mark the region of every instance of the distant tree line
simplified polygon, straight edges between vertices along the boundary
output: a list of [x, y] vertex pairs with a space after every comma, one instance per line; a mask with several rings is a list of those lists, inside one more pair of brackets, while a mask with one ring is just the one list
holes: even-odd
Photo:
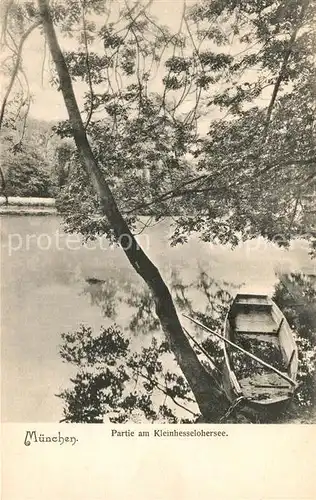
[[0, 190], [1, 196], [38, 197], [56, 197], [62, 186], [66, 183], [69, 171], [68, 161], [73, 148], [67, 140], [60, 139], [54, 132], [52, 123], [29, 118], [23, 130], [14, 124], [8, 124], [3, 128], [1, 156], [1, 164], [2, 172]]

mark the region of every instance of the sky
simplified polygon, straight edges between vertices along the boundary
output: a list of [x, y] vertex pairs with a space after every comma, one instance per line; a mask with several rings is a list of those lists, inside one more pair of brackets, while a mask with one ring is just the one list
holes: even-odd
[[[23, 64], [28, 80], [32, 96], [32, 102], [30, 110], [30, 115], [35, 118], [43, 120], [54, 121], [64, 119], [68, 116], [65, 107], [61, 93], [51, 86], [50, 81], [51, 73], [50, 69], [51, 65], [50, 55], [47, 48], [44, 43], [43, 37], [38, 28], [32, 33], [24, 44], [23, 57]], [[160, 23], [167, 25], [171, 30], [178, 31], [184, 6], [184, 0], [153, 0], [150, 8], [152, 13]], [[75, 90], [79, 101], [82, 94], [86, 89], [85, 85], [75, 84]], [[72, 42], [59, 39], [61, 44], [67, 48], [72, 46]], [[188, 8], [195, 3], [193, 0], [186, 0], [185, 4]], [[1, 94], [5, 92], [6, 86], [2, 85]], [[120, 3], [118, 0], [114, 0], [113, 5]], [[2, 82], [7, 83], [5, 77]]]

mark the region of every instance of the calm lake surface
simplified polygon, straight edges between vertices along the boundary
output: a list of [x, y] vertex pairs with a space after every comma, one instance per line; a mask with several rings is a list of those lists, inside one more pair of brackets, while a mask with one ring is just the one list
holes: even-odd
[[[83, 246], [76, 235], [65, 235], [58, 216], [2, 216], [0, 219], [2, 238], [1, 281], [2, 371], [2, 421], [19, 422], [58, 422], [62, 417], [61, 401], [55, 395], [69, 385], [70, 367], [63, 363], [58, 352], [61, 333], [74, 330], [81, 324], [89, 325], [98, 330], [102, 324], [109, 325], [114, 321], [104, 317], [104, 313], [87, 289], [87, 280], [103, 280], [118, 290], [131, 286], [142, 288], [143, 284], [120, 249], [110, 247], [105, 240]], [[315, 270], [315, 265], [308, 257], [307, 245], [304, 241], [297, 242], [287, 251], [259, 239], [242, 245], [233, 250], [226, 246], [201, 243], [196, 236], [183, 246], [170, 247], [168, 240], [171, 223], [164, 221], [139, 236], [139, 240], [151, 258], [159, 268], [164, 278], [169, 282], [171, 273], [176, 271], [185, 284], [194, 281], [201, 269], [216, 280], [228, 282], [253, 292], [271, 294], [279, 272]], [[130, 312], [127, 306], [120, 304], [115, 322], [124, 324], [128, 319]]]

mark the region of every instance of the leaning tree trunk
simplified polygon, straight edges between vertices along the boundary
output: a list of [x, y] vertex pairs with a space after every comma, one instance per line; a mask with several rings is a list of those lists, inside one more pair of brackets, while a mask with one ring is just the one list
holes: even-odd
[[58, 75], [61, 89], [73, 131], [73, 135], [81, 161], [99, 198], [102, 210], [112, 228], [117, 239], [120, 243], [130, 263], [146, 283], [152, 292], [156, 308], [156, 313], [178, 363], [193, 392], [203, 417], [204, 421], [213, 421], [215, 415], [227, 408], [228, 402], [216, 385], [215, 380], [202, 366], [184, 333], [169, 291], [158, 270], [138, 244], [121, 214], [106, 180], [96, 161], [87, 138], [84, 126], [73, 89], [71, 78], [56, 36], [47, 0], [38, 0], [41, 18], [48, 44]]

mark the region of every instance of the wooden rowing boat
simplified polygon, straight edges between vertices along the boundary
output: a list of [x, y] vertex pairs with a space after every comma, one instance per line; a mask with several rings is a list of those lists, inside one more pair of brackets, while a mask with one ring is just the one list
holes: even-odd
[[[283, 314], [274, 302], [266, 295], [237, 294], [226, 317], [224, 327], [224, 337], [227, 341], [223, 347], [225, 360], [223, 374], [223, 383], [227, 396], [232, 403], [239, 398], [246, 398], [246, 407], [252, 411], [273, 414], [282, 410], [290, 401], [295, 391], [298, 366], [298, 353], [292, 330]], [[253, 355], [252, 359], [243, 353], [243, 349]], [[236, 349], [229, 342], [236, 344], [241, 349]], [[256, 361], [256, 357], [261, 359], [266, 365]], [[275, 372], [270, 369], [268, 365], [274, 366]]]

